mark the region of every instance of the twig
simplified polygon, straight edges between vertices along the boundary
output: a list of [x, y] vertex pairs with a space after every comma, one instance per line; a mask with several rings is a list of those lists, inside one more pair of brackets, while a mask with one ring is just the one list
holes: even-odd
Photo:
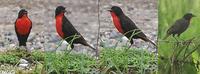
[[[162, 42], [171, 43], [182, 43], [186, 41], [180, 41], [176, 42], [178, 41], [165, 40], [158, 40], [158, 42]], [[199, 43], [199, 41], [191, 41], [191, 43]]]
[[[186, 46], [184, 56], [186, 52], [194, 38], [188, 40], [184, 42], [183, 41], [183, 45]], [[176, 57], [174, 58], [178, 58], [178, 57], [183, 50], [184, 47], [183, 46], [180, 50], [179, 48], [179, 51]]]
[[199, 49], [200, 45], [200, 43], [196, 48], [189, 53], [188, 54], [188, 55], [183, 58], [183, 61], [187, 59], [190, 55], [198, 49]]
[[99, 42], [100, 30], [100, 0], [97, 0], [98, 4], [98, 8], [97, 6], [98, 12], [98, 28], [97, 41], [96, 54], [97, 57], [99, 57], [99, 50], [98, 45], [99, 47]]
[[189, 44], [185, 50], [184, 55], [183, 53], [184, 58], [186, 55], [187, 49], [188, 51], [189, 46], [192, 42], [194, 38], [193, 38], [188, 41], [189, 43]]
[[[174, 62], [180, 63], [184, 63], [193, 64], [197, 64], [191, 61], [189, 61], [177, 60], [178, 59], [174, 60]], [[170, 60], [170, 58], [166, 58], [162, 56], [157, 57], [160, 58], [162, 60]]]

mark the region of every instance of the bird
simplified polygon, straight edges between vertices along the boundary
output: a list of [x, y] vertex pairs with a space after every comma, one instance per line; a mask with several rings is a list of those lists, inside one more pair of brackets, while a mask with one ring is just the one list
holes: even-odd
[[[56, 10], [55, 11], [56, 26], [56, 30], [59, 36], [66, 41], [72, 45], [69, 46], [73, 49], [74, 48], [74, 44], [82, 44], [82, 45], [90, 47], [91, 49], [96, 50], [96, 49], [87, 43], [87, 42], [80, 33], [76, 30], [72, 24], [67, 18], [64, 14], [66, 11], [64, 6], [57, 6]], [[74, 38], [75, 37], [77, 38]]]
[[24, 9], [21, 9], [18, 14], [18, 16], [15, 22], [15, 32], [16, 32], [19, 43], [19, 46], [25, 46], [26, 48], [26, 44], [27, 40], [32, 28], [32, 22], [29, 18], [28, 16], [28, 12]]
[[157, 45], [153, 42], [147, 38], [147, 37], [135, 24], [129, 17], [125, 15], [121, 8], [117, 6], [112, 6], [110, 10], [108, 10], [110, 13], [111, 14], [114, 25], [119, 32], [126, 36], [129, 40], [132, 46], [133, 42], [133, 39], [141, 39], [145, 41], [145, 42], [149, 42], [155, 46], [157, 47]]
[[186, 31], [189, 26], [190, 22], [193, 16], [194, 17], [196, 16], [191, 13], [186, 13], [183, 17], [175, 21], [175, 22], [167, 31], [166, 35], [163, 39], [163, 40], [167, 39], [171, 34], [174, 38], [175, 36], [180, 37], [181, 34], [185, 31]]

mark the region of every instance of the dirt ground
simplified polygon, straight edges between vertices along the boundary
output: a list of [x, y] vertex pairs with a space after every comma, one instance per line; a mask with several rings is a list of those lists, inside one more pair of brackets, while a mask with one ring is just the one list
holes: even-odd
[[[96, 44], [98, 24], [97, 16], [98, 10], [97, 4], [97, 0], [1, 0], [0, 3], [0, 51], [3, 51], [10, 48], [16, 47], [18, 44], [17, 38], [14, 29], [14, 23], [17, 17], [18, 11], [22, 8], [26, 9], [33, 24], [33, 27], [27, 43], [29, 49], [55, 50], [56, 46], [60, 42], [60, 38], [56, 32], [55, 25], [55, 8], [58, 6], [63, 5], [69, 13], [70, 14], [65, 14], [66, 16], [71, 22], [74, 26], [85, 38], [89, 43], [95, 46]], [[113, 25], [110, 13], [107, 10], [111, 8], [112, 5], [120, 6], [123, 10], [125, 14], [131, 18], [142, 31], [146, 34], [149, 39], [155, 42], [156, 42], [157, 36], [157, 25], [158, 23], [157, 6], [156, 0], [100, 0], [100, 10], [101, 36], [101, 40], [102, 40], [107, 43], [110, 43], [110, 46], [114, 45], [117, 41], [118, 40], [112, 37], [119, 36], [121, 36], [120, 35]], [[139, 39], [135, 40], [134, 41], [135, 45], [132, 47], [142, 48], [146, 48], [150, 50], [155, 50], [155, 48], [149, 43], [147, 43]], [[79, 45], [76, 45], [81, 47], [75, 47], [75, 49], [89, 49], [89, 48]], [[122, 42], [127, 40], [123, 38], [121, 39], [124, 40], [120, 43], [122, 44], [124, 43]], [[65, 46], [66, 44], [67, 43], [62, 44]], [[60, 47], [61, 49], [65, 47]]]

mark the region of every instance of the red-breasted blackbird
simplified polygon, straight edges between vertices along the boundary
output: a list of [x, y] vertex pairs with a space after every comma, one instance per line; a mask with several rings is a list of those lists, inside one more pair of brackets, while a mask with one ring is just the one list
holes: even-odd
[[26, 46], [27, 39], [31, 31], [32, 26], [32, 22], [31, 21], [28, 17], [28, 13], [25, 9], [21, 9], [18, 14], [18, 17], [15, 22], [15, 32], [16, 32], [19, 43], [19, 46]]
[[118, 31], [124, 35], [129, 39], [130, 39], [131, 46], [133, 43], [133, 39], [138, 39], [138, 38], [143, 40], [149, 42], [155, 46], [156, 46], [156, 44], [152, 42], [152, 41], [148, 39], [146, 35], [140, 30], [130, 18], [124, 14], [121, 8], [117, 6], [113, 6], [110, 11], [113, 21], [114, 24]]
[[87, 42], [83, 37], [74, 27], [64, 14], [66, 12], [65, 7], [61, 6], [58, 6], [55, 11], [56, 24], [56, 28], [57, 32], [61, 38], [62, 38], [69, 43], [71, 43], [71, 47], [72, 49], [74, 48], [74, 44], [81, 44], [85, 46], [87, 46], [94, 50], [96, 49], [94, 48], [87, 43]]

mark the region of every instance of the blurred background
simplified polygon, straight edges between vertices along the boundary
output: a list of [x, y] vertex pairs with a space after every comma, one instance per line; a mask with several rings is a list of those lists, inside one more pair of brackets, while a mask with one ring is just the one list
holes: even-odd
[[[83, 36], [88, 42], [94, 46], [96, 46], [97, 32], [98, 26], [97, 13], [97, 0], [41, 0], [1, 0], [0, 3], [0, 51], [3, 51], [7, 49], [16, 47], [18, 44], [17, 38], [14, 29], [14, 23], [17, 17], [18, 12], [22, 8], [26, 9], [28, 12], [29, 17], [32, 21], [33, 25], [32, 30], [28, 39], [27, 46], [31, 50], [35, 49], [46, 50], [55, 50], [56, 46], [57, 46], [61, 39], [56, 32], [55, 25], [55, 8], [60, 5], [63, 5], [69, 13], [70, 14], [65, 14], [66, 16], [71, 22], [74, 26]], [[127, 39], [126, 39], [120, 35], [113, 25], [110, 13], [107, 10], [111, 8], [112, 5], [120, 6], [123, 10], [125, 14], [131, 18], [142, 31], [146, 34], [149, 39], [155, 42], [156, 42], [157, 36], [157, 26], [158, 22], [157, 15], [157, 1], [155, 0], [123, 0], [125, 1], [117, 0], [100, 0], [100, 15], [101, 29], [100, 33], [101, 37], [101, 46], [106, 47], [112, 47], [120, 40], [119, 46], [122, 45], [127, 42]], [[154, 50], [153, 46], [150, 44], [138, 39], [139, 40], [134, 40], [135, 46], [134, 47], [142, 48], [146, 48], [150, 50]], [[77, 45], [76, 44], [75, 49], [79, 50], [80, 49], [90, 49], [81, 45]], [[58, 48], [61, 49], [65, 48], [67, 43], [65, 42]]]

